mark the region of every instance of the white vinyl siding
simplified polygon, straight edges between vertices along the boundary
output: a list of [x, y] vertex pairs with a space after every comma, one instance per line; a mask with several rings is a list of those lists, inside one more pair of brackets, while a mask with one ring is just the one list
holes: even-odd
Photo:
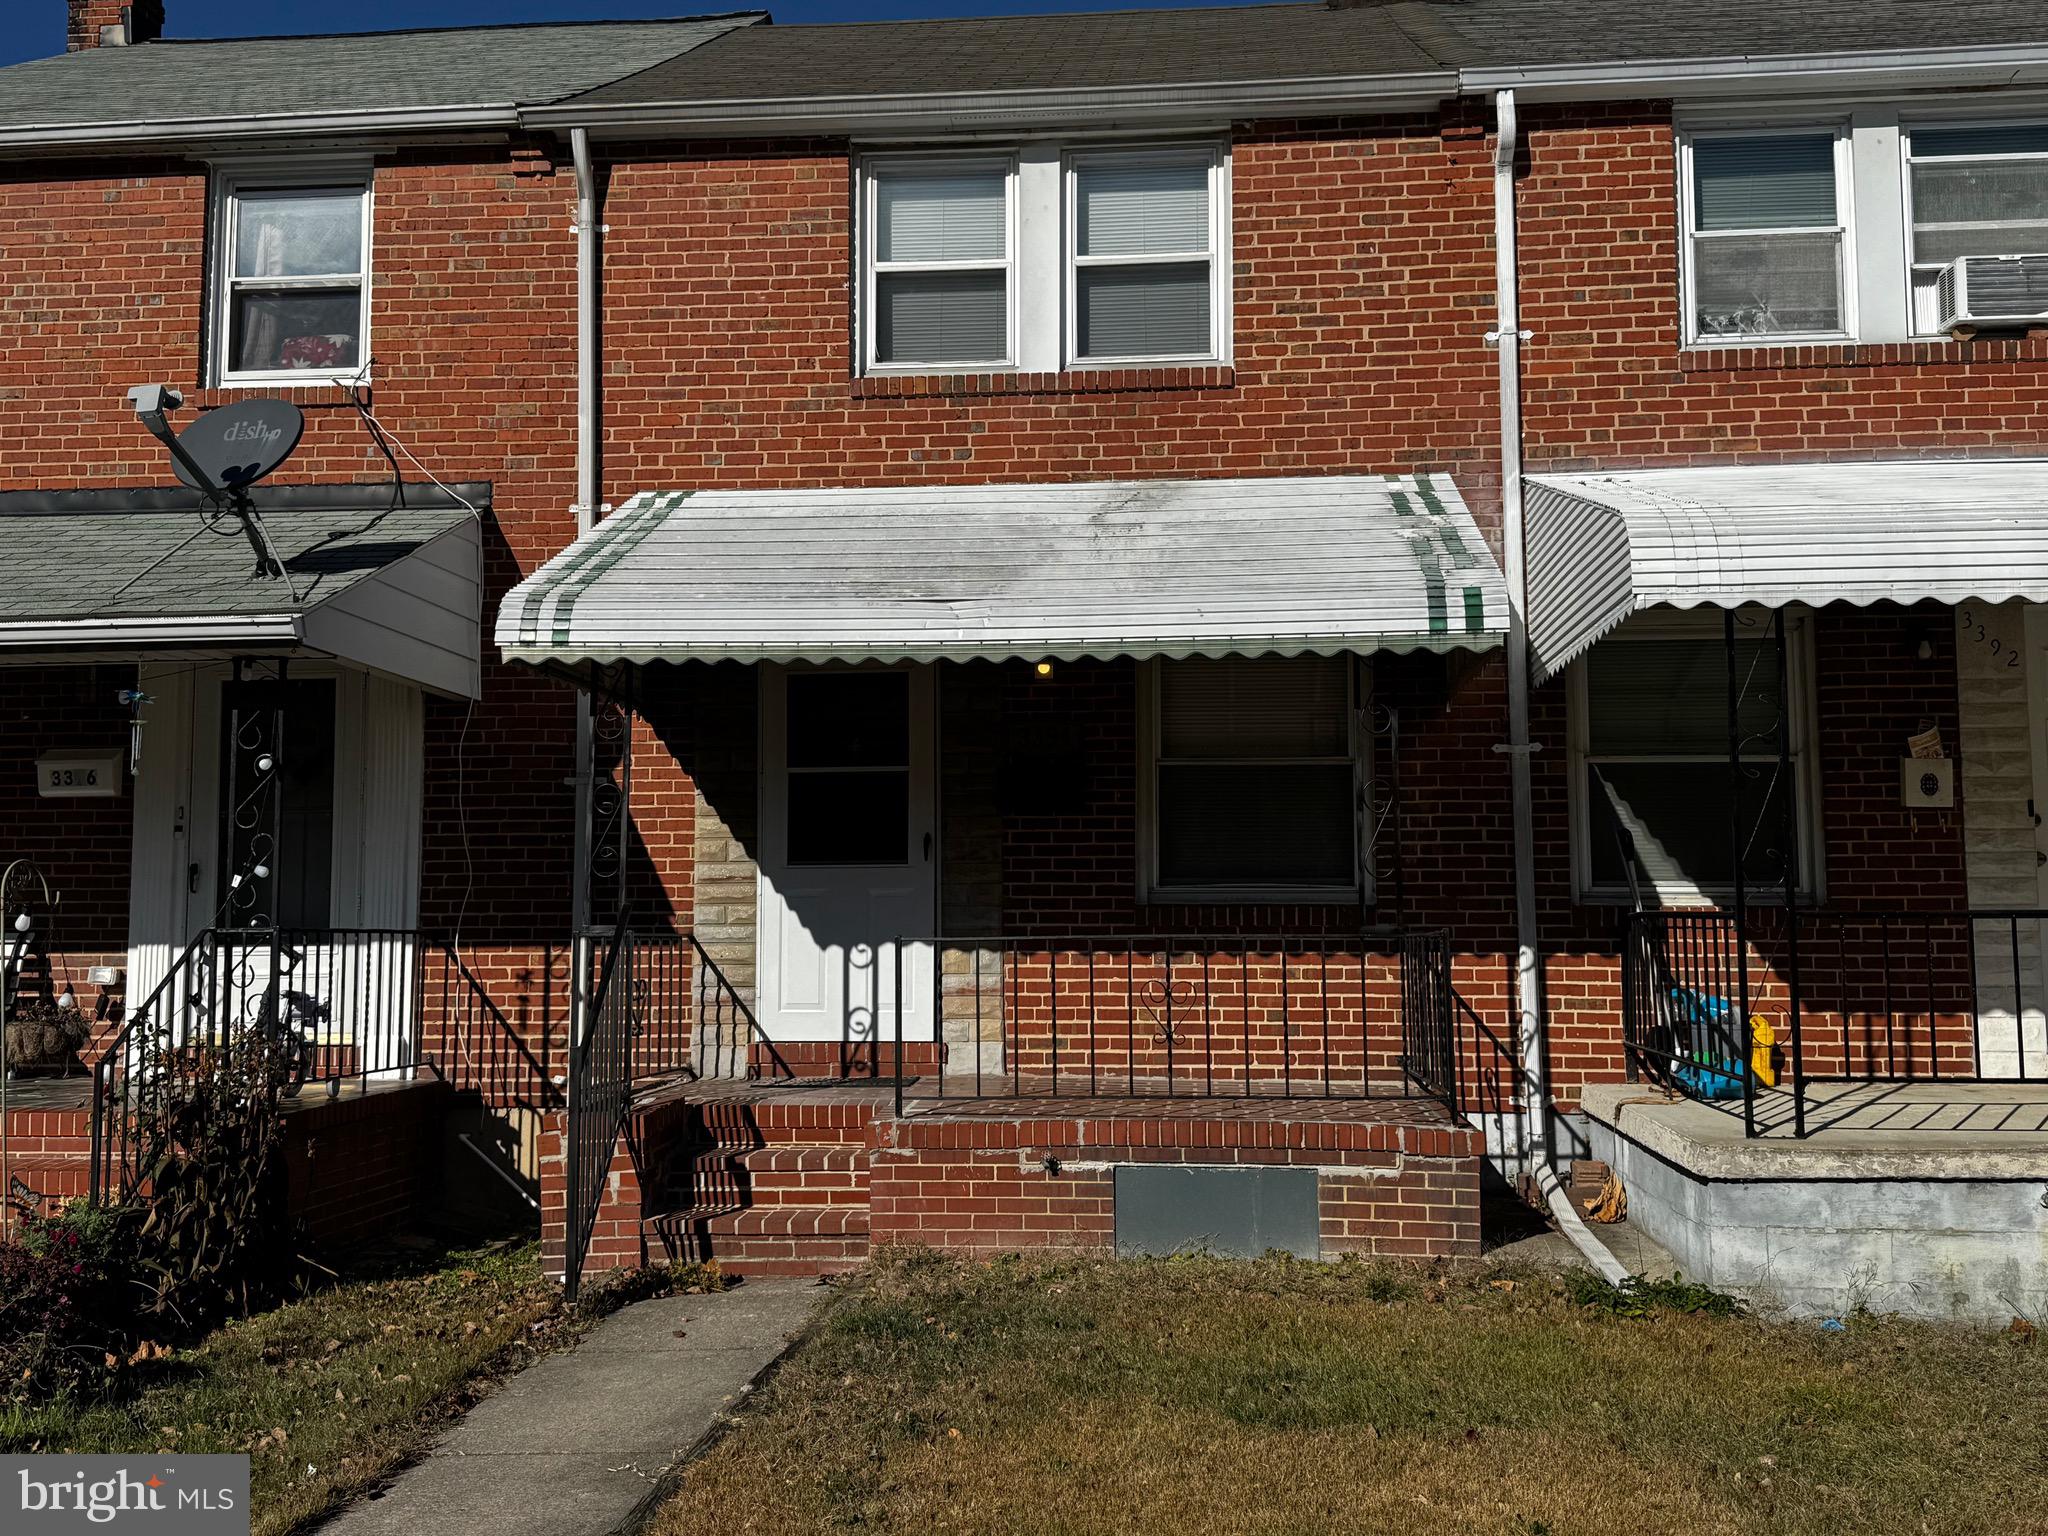
[[1350, 899], [1359, 892], [1357, 739], [1349, 656], [1160, 659], [1147, 665], [1146, 884], [1152, 899], [1256, 898]]
[[357, 377], [370, 355], [371, 194], [368, 173], [265, 175], [225, 173], [218, 178], [215, 205], [214, 287], [210, 331], [216, 380], [225, 385], [310, 384]]
[[[1645, 899], [1696, 905], [1715, 901], [1733, 886], [1731, 799], [1738, 792], [1729, 767], [1726, 646], [1718, 611], [1701, 615], [1653, 615], [1631, 621], [1573, 663], [1571, 687], [1574, 854], [1581, 896], [1621, 900], [1639, 891]], [[1745, 883], [1765, 900], [1781, 888], [1786, 856], [1781, 835], [1786, 796], [1796, 796], [1799, 849], [1794, 851], [1801, 886], [1809, 885], [1815, 814], [1810, 793], [1807, 625], [1801, 615], [1787, 620], [1791, 772], [1781, 773], [1777, 745], [1780, 693], [1768, 615], [1745, 611], [1737, 639], [1742, 767], [1739, 810]]]
[[1221, 156], [1213, 151], [1152, 151], [1074, 155], [1069, 163], [1069, 259], [1067, 356], [1082, 363], [1214, 359], [1221, 356], [1219, 274]]
[[869, 368], [1007, 366], [1012, 360], [1013, 166], [1007, 161], [873, 162], [867, 168], [869, 253], [866, 265], [866, 360]]
[[1943, 269], [1962, 255], [2048, 255], [2048, 124], [1981, 124], [1921, 125], [1906, 134], [1906, 189], [1914, 333], [1935, 335], [1940, 325], [1935, 286]]
[[1694, 134], [1684, 141], [1681, 159], [1681, 198], [1685, 227], [1686, 340], [1699, 343], [1837, 339], [1853, 334], [1853, 286], [1844, 282], [1852, 254], [1844, 131], [1825, 127]]

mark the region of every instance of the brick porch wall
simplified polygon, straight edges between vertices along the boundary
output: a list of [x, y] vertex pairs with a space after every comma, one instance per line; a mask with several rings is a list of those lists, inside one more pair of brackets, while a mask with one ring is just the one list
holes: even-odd
[[424, 1081], [408, 1086], [325, 1103], [312, 1099], [285, 1117], [285, 1153], [291, 1215], [324, 1250], [335, 1251], [367, 1245], [415, 1228], [438, 1192], [441, 1123], [450, 1097], [444, 1084]]

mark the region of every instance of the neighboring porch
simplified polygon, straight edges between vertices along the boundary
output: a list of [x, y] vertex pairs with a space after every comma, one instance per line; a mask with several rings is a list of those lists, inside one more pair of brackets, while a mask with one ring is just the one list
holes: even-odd
[[437, 1187], [450, 1136], [489, 1146], [502, 1196], [518, 1181], [518, 1150], [459, 1102], [518, 1081], [543, 1102], [551, 1089], [450, 942], [419, 930], [428, 698], [474, 699], [480, 686], [481, 518], [489, 486], [444, 489], [380, 486], [263, 486], [250, 494], [274, 563], [257, 562], [239, 526], [185, 491], [8, 493], [0, 512], [18, 568], [0, 598], [0, 698], [11, 724], [0, 750], [6, 945], [0, 1004], [12, 1045], [51, 1036], [59, 1049], [11, 1053], [0, 1099], [0, 1157], [15, 1205], [71, 1196], [119, 1197], [138, 1187], [134, 1124], [167, 1085], [240, 1042], [270, 1035], [286, 1048], [295, 1217], [336, 1245], [377, 1235]]

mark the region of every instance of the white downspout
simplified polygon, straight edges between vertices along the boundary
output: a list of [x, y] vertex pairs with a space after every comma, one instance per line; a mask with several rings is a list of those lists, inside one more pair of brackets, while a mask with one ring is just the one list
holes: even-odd
[[[575, 511], [579, 536], [589, 532], [599, 519], [600, 470], [599, 329], [601, 286], [599, 209], [587, 129], [573, 127], [570, 136], [576, 181], [577, 289], [577, 479]], [[580, 1005], [589, 982], [588, 969], [580, 960], [583, 933], [591, 925], [589, 876], [594, 765], [592, 713], [590, 694], [579, 688], [576, 699], [574, 864], [572, 878], [572, 955], [577, 956], [571, 1006], [579, 1009], [572, 1023], [572, 1040], [581, 1024]]]
[[[569, 153], [575, 162], [575, 530], [580, 538], [598, 525], [598, 450], [598, 305], [602, 293], [598, 217], [598, 177], [590, 161], [590, 133], [584, 129], [569, 129]], [[569, 1043], [582, 1041], [590, 996], [590, 971], [583, 932], [590, 927], [590, 814], [596, 769], [589, 690], [575, 689], [575, 834], [569, 892]]]
[[1522, 466], [1523, 444], [1520, 402], [1520, 344], [1526, 337], [1519, 324], [1515, 173], [1519, 137], [1514, 92], [1505, 88], [1495, 94], [1497, 125], [1494, 171], [1498, 322], [1491, 339], [1497, 347], [1499, 372], [1502, 532], [1508, 607], [1507, 640], [1508, 740], [1503, 749], [1510, 759], [1516, 938], [1516, 989], [1524, 1112], [1518, 1160], [1541, 1193], [1564, 1234], [1609, 1284], [1620, 1284], [1628, 1272], [1586, 1227], [1552, 1168], [1551, 1110], [1539, 968], [1532, 788]]

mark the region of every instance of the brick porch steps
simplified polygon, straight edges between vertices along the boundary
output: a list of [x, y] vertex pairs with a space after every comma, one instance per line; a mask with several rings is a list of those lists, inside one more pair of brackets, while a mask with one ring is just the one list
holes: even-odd
[[743, 1275], [821, 1275], [855, 1268], [867, 1258], [869, 1245], [869, 1214], [864, 1201], [860, 1205], [814, 1206], [690, 1207], [644, 1216], [641, 1225], [651, 1251], [662, 1251], [687, 1262], [716, 1259], [727, 1272]]

